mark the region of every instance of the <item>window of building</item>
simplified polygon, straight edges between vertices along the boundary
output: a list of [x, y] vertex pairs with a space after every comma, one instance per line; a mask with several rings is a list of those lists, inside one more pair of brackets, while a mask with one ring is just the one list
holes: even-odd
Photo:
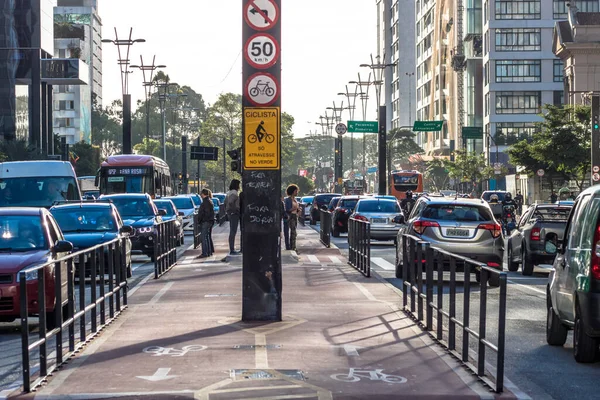
[[68, 100], [70, 101], [66, 101], [66, 108], [64, 109], [69, 110], [73, 110], [74, 108], [74, 101], [72, 100]]
[[490, 106], [489, 107], [490, 98], [490, 94], [488, 93], [485, 94], [484, 106], [485, 116], [489, 116]]
[[541, 60], [496, 60], [496, 75], [495, 80], [497, 83], [508, 82], [541, 82]]
[[484, 85], [488, 86], [490, 78], [490, 74], [489, 61], [485, 63], [484, 70]]
[[553, 94], [553, 105], [558, 106], [563, 106], [564, 104], [564, 91], [560, 90], [561, 91], [554, 91]]
[[526, 139], [530, 139], [537, 130], [536, 124], [533, 122], [504, 122], [502, 123], [496, 123], [496, 130], [494, 140], [497, 145], [511, 145]]
[[68, 127], [74, 126], [73, 125], [73, 118], [65, 118], [65, 126]]
[[495, 19], [499, 20], [512, 19], [541, 19], [541, 0], [496, 0], [495, 5]]
[[537, 51], [541, 50], [541, 28], [500, 28], [495, 30], [495, 47], [496, 51]]
[[541, 91], [504, 91], [502, 92], [496, 92], [496, 101], [495, 114], [537, 114], [541, 112]]
[[561, 82], [563, 81], [563, 77], [564, 65], [562, 60], [556, 59], [554, 60], [553, 69], [553, 81], [556, 82]]
[[[568, 7], [565, 5], [570, 2], [572, 4], [574, 0], [553, 0], [553, 19], [560, 19], [564, 20], [568, 19]], [[575, 0], [574, 2], [576, 7], [578, 8], [578, 12], [599, 12], [599, 0]]]

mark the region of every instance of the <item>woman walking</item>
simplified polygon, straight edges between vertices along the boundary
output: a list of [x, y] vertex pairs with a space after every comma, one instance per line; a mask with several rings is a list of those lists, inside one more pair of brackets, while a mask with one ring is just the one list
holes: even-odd
[[[214, 245], [212, 237], [212, 232], [216, 219], [216, 214], [215, 217], [209, 229], [209, 254], [213, 256], [214, 250]], [[208, 196], [212, 204], [214, 205], [212, 192], [210, 189], [206, 189], [208, 193]]]
[[290, 249], [298, 252], [296, 245], [297, 232], [298, 216], [301, 210], [296, 199], [299, 190], [298, 185], [292, 184], [287, 187], [286, 192], [287, 196], [288, 196], [285, 200], [285, 211], [288, 216], [289, 236], [289, 241]]
[[230, 224], [229, 245], [230, 255], [237, 255], [241, 253], [235, 250], [235, 238], [237, 233], [240, 216], [240, 201], [238, 193], [240, 189], [240, 181], [237, 179], [232, 179], [225, 200], [225, 205]]

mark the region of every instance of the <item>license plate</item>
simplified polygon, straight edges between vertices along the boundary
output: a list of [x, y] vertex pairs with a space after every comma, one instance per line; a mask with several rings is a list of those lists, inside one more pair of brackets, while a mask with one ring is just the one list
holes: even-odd
[[372, 218], [372, 223], [379, 223], [383, 224], [387, 223], [387, 219], [385, 218]]
[[469, 235], [469, 230], [461, 229], [447, 229], [446, 232], [446, 236], [466, 237], [470, 236]]

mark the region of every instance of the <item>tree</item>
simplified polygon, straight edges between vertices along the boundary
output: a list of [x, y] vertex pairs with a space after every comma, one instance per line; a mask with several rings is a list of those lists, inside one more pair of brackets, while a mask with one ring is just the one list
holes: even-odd
[[473, 190], [476, 186], [481, 184], [483, 180], [488, 179], [494, 176], [494, 171], [492, 167], [487, 165], [484, 155], [472, 152], [468, 152], [464, 150], [455, 150], [455, 161], [445, 161], [444, 165], [448, 172], [450, 177], [463, 184], [460, 190], [469, 191]]
[[285, 189], [291, 184], [296, 184], [299, 188], [299, 195], [301, 196], [310, 193], [314, 190], [314, 183], [312, 180], [305, 177], [299, 176], [296, 174], [290, 174], [292, 175], [285, 176], [282, 180], [282, 193], [285, 193]]
[[91, 140], [92, 144], [99, 147], [103, 159], [111, 155], [120, 153], [122, 148], [122, 104], [121, 100], [113, 101], [110, 106], [104, 108], [99, 105], [94, 93], [93, 101], [92, 114]]
[[426, 188], [435, 192], [439, 192], [439, 191], [447, 188], [449, 181], [449, 172], [446, 168], [446, 160], [441, 158], [434, 158], [434, 159], [426, 163], [426, 169], [424, 174], [425, 184], [425, 188]]
[[388, 138], [392, 138], [388, 143], [389, 149], [388, 153], [390, 156], [389, 162], [393, 169], [397, 164], [408, 163], [409, 157], [424, 153], [423, 149], [418, 145], [416, 143], [413, 139], [415, 135], [411, 130], [398, 128], [393, 128], [388, 133]]
[[14, 139], [12, 140], [5, 140], [0, 143], [0, 161], [14, 161], [37, 160], [46, 159], [39, 150], [33, 146], [29, 145], [26, 140], [20, 140]]
[[70, 158], [77, 176], [95, 175], [101, 163], [100, 156], [100, 147], [88, 144], [83, 141], [70, 146]]

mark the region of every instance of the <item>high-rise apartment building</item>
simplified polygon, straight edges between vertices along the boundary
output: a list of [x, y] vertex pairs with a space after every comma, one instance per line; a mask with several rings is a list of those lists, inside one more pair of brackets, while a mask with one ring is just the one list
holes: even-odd
[[79, 59], [85, 62], [88, 68], [88, 85], [54, 85], [53, 114], [54, 134], [65, 137], [68, 144], [72, 144], [82, 141], [89, 143], [91, 139], [91, 114], [94, 101], [102, 105], [102, 51], [101, 32], [102, 24], [98, 12], [96, 0], [58, 0], [58, 5], [54, 10], [54, 57], [58, 59]]

